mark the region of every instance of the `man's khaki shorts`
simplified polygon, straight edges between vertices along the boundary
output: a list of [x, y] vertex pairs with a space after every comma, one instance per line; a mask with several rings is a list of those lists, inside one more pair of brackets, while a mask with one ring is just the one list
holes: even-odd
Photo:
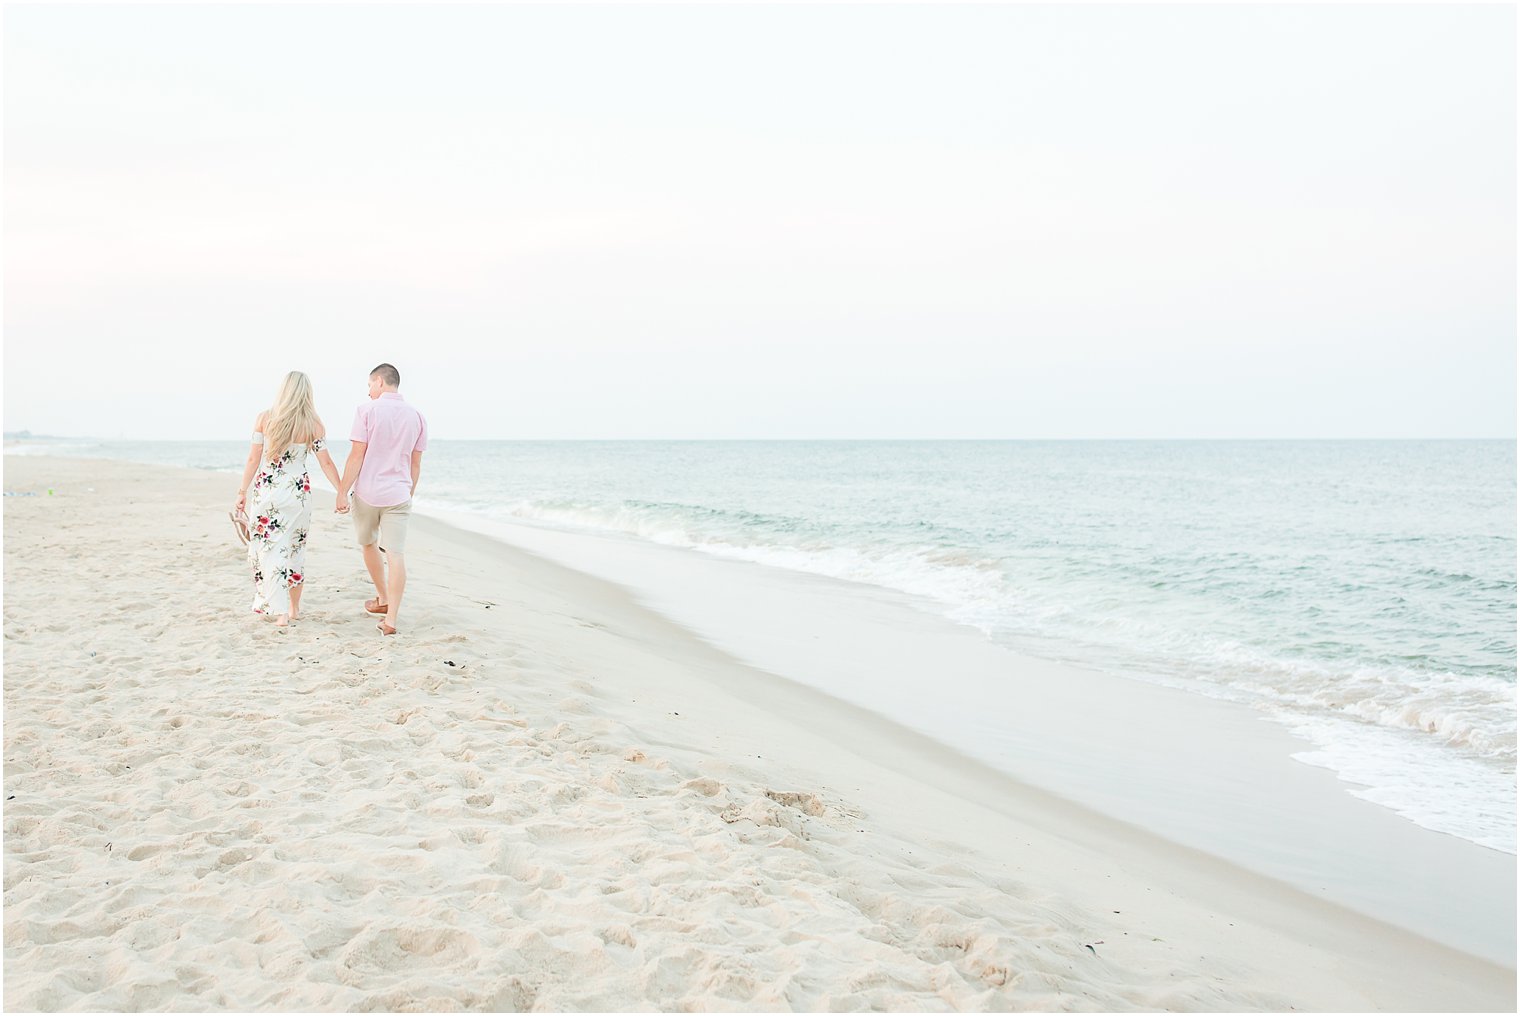
[[387, 552], [404, 553], [407, 527], [411, 508], [411, 500], [395, 506], [378, 507], [367, 504], [355, 495], [350, 502], [350, 512], [360, 547], [379, 543], [380, 549]]

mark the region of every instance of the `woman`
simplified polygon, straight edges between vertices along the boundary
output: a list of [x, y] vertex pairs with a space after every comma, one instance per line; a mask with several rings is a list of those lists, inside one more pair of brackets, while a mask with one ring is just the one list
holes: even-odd
[[[257, 613], [268, 615], [273, 605], [284, 606], [288, 597], [288, 612], [280, 613], [275, 623], [283, 628], [299, 618], [299, 603], [304, 581], [304, 555], [311, 515], [309, 477], [306, 466], [308, 452], [315, 452], [321, 469], [335, 489], [341, 488], [341, 478], [325, 446], [325, 428], [315, 412], [311, 382], [305, 373], [293, 371], [285, 376], [273, 406], [257, 417], [235, 507], [248, 512], [249, 554], [255, 588], [252, 609]], [[337, 512], [348, 509], [346, 492], [338, 491]], [[247, 497], [252, 479], [252, 500]]]

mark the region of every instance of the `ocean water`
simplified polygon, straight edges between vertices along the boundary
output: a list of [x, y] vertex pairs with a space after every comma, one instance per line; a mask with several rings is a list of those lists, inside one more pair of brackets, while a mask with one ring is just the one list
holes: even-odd
[[[1516, 447], [1513, 441], [1057, 441], [514, 442], [437, 440], [427, 456], [419, 505], [551, 528], [606, 533], [894, 589], [1016, 651], [1244, 703], [1291, 728], [1315, 746], [1297, 758], [1334, 771], [1352, 792], [1422, 825], [1511, 853], [1516, 850]], [[247, 447], [240, 442], [150, 443], [77, 441], [28, 442], [7, 452], [101, 456], [217, 470], [236, 470]]]

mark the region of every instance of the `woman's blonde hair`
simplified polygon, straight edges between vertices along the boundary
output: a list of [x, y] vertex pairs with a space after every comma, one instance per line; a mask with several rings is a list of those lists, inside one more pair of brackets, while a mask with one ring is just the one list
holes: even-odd
[[266, 456], [279, 457], [291, 444], [299, 442], [310, 445], [315, 438], [319, 422], [315, 409], [312, 386], [309, 377], [300, 371], [292, 371], [285, 376], [273, 404], [266, 414], [264, 428]]

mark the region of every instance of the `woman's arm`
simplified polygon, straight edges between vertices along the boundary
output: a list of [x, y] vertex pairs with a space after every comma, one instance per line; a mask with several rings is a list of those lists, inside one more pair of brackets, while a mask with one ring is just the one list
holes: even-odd
[[[262, 460], [264, 448], [263, 443], [252, 443], [247, 458], [235, 502], [235, 509], [241, 510], [245, 508], [247, 490], [254, 475]], [[260, 413], [256, 420], [253, 428], [254, 432], [262, 434], [265, 420], [265, 413]]]
[[[319, 466], [325, 476], [337, 492], [335, 510], [340, 513], [348, 510], [348, 500], [347, 491], [343, 486], [342, 479], [325, 445], [317, 454]], [[325, 439], [325, 429], [319, 419], [314, 437], [318, 439]]]

